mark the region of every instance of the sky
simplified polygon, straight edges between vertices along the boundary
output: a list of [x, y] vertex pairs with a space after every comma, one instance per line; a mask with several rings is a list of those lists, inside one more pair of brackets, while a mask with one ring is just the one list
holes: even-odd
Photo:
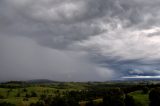
[[160, 11], [160, 0], [0, 0], [0, 81], [17, 80], [44, 79], [49, 79], [59, 81], [102, 81], [135, 78], [160, 78]]

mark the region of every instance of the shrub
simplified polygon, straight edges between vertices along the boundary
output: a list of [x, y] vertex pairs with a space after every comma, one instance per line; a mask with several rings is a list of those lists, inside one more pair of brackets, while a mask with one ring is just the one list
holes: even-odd
[[155, 88], [151, 90], [149, 94], [150, 106], [160, 106], [160, 88]]

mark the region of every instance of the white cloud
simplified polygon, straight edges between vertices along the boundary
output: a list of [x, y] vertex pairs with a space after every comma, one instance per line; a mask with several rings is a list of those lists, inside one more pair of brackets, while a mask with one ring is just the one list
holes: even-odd
[[144, 71], [140, 70], [133, 70], [128, 72], [131, 74], [144, 74]]
[[[109, 57], [112, 58], [117, 57], [121, 57], [118, 59], [127, 60], [136, 59], [140, 59], [141, 61], [150, 60], [160, 59], [160, 36], [147, 36], [149, 35], [155, 33], [153, 32], [160, 33], [159, 29], [160, 29], [159, 27], [153, 27], [153, 28], [141, 30], [128, 29], [124, 28], [118, 29], [109, 29], [104, 33], [103, 34], [92, 37], [90, 37], [90, 39], [82, 41], [76, 44], [77, 45], [81, 46], [82, 49], [86, 49], [92, 52], [94, 52], [103, 56], [107, 58]], [[108, 23], [103, 23], [106, 24]]]
[[121, 78], [126, 79], [157, 79], [158, 78], [159, 80], [160, 76], [125, 76]]

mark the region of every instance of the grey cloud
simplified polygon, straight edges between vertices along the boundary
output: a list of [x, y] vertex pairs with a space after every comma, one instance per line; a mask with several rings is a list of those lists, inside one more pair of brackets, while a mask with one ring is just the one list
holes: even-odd
[[[104, 75], [109, 77], [109, 79], [112, 72], [111, 73], [109, 69], [104, 69], [94, 66], [94, 64], [85, 59], [85, 53], [77, 53], [69, 51], [61, 51], [59, 50], [42, 47], [36, 44], [33, 40], [23, 37], [1, 37], [1, 44], [0, 48], [2, 51], [0, 56], [1, 60], [0, 64], [1, 70], [1, 77], [0, 79], [4, 81], [7, 80], [17, 80], [22, 79], [24, 80], [42, 78], [47, 78], [60, 81], [82, 81], [101, 80], [105, 80], [107, 79], [102, 76]], [[99, 74], [99, 69], [102, 70], [103, 74]]]
[[[5, 33], [10, 33], [13, 35], [18, 35], [22, 36], [22, 35], [30, 37], [34, 39], [41, 44], [45, 46], [48, 46], [54, 48], [64, 48], [71, 43], [78, 40], [85, 39], [89, 36], [92, 36], [102, 32], [100, 28], [96, 26], [92, 26], [92, 22], [84, 22], [83, 17], [87, 14], [88, 11], [83, 10], [83, 7], [85, 10], [85, 2], [83, 1], [66, 1], [61, 2], [49, 0], [47, 2], [41, 1], [37, 2], [29, 0], [29, 1], [22, 2], [15, 0], [12, 1], [8, 0], [3, 3], [4, 4], [8, 6], [4, 7], [6, 11], [2, 13], [3, 22], [8, 22], [9, 26], [1, 31]], [[5, 25], [2, 24], [2, 27], [7, 25], [4, 23]], [[82, 20], [82, 22], [78, 22], [78, 20]], [[78, 18], [82, 16], [82, 19]]]
[[[159, 26], [160, 22], [159, 6], [160, 2], [157, 0], [152, 1], [146, 0], [44, 0], [35, 1], [31, 0], [1, 0], [0, 3], [0, 55], [1, 61], [0, 59], [1, 72], [3, 76], [8, 76], [12, 79], [20, 79], [27, 74], [26, 79], [43, 77], [56, 79], [57, 80], [105, 80], [126, 75], [131, 71], [138, 69], [148, 73], [148, 70], [159, 70], [160, 51], [159, 34], [160, 30]], [[12, 75], [14, 76], [9, 76], [10, 71], [12, 73], [21, 73]], [[1, 78], [5, 81], [5, 77]], [[85, 76], [85, 79], [80, 77]]]

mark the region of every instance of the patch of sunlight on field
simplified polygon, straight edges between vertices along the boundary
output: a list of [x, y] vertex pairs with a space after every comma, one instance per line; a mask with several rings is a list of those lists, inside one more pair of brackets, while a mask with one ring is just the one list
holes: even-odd
[[31, 102], [32, 103], [36, 103], [38, 100], [38, 98], [32, 97], [33, 98], [28, 98], [28, 101], [24, 101], [23, 98], [24, 97], [19, 97], [15, 98], [10, 98], [4, 99], [0, 99], [0, 102], [8, 102], [14, 104], [16, 104], [16, 106], [29, 106]]
[[136, 91], [129, 94], [129, 95], [133, 96], [133, 97], [135, 100], [137, 105], [140, 106], [148, 106], [149, 104], [149, 99], [148, 94], [143, 94], [142, 91]]
[[[100, 98], [101, 99], [97, 99], [93, 100], [93, 103], [96, 104], [100, 103], [104, 100]], [[80, 106], [85, 106], [85, 104], [89, 101], [83, 101], [79, 102]]]

